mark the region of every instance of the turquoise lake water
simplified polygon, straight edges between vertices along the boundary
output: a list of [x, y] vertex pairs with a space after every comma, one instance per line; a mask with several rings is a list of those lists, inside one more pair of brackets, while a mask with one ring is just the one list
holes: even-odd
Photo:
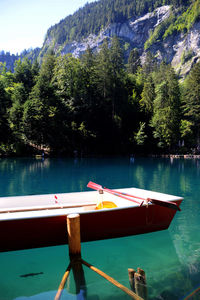
[[[127, 269], [140, 267], [146, 271], [149, 299], [153, 300], [172, 299], [200, 299], [200, 238], [200, 160], [135, 158], [132, 162], [127, 158], [53, 159], [32, 159], [28, 158], [20, 159], [6, 158], [8, 159], [0, 159], [0, 196], [10, 196], [53, 193], [74, 192], [87, 190], [87, 183], [91, 180], [110, 188], [119, 188], [134, 187], [166, 193], [184, 197], [181, 207], [182, 211], [177, 213], [168, 230], [147, 234], [122, 238], [86, 243], [82, 243], [82, 257], [129, 288]], [[68, 256], [68, 245], [46, 248], [0, 253], [0, 300], [49, 300], [54, 299], [58, 287], [69, 261]], [[84, 267], [85, 278], [87, 285], [87, 299], [91, 300], [104, 299], [130, 299], [128, 296], [95, 273]], [[75, 295], [75, 290], [72, 272], [61, 299], [82, 299]], [[38, 273], [38, 275], [25, 277], [20, 275]], [[189, 298], [192, 294], [196, 289], [194, 296]]]

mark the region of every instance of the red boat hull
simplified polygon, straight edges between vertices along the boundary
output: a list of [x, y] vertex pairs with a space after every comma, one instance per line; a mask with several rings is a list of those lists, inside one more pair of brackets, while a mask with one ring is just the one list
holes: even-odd
[[[89, 212], [80, 214], [81, 234], [81, 242], [90, 241], [134, 235], [163, 230], [168, 228], [176, 212], [175, 210], [157, 205], [148, 205], [150, 206], [132, 207], [121, 209], [100, 210], [93, 212]], [[0, 251], [7, 251], [42, 247], [65, 244], [67, 243], [67, 236], [66, 215], [50, 217], [31, 218], [25, 219], [0, 221]], [[180, 206], [181, 199], [175, 202]]]

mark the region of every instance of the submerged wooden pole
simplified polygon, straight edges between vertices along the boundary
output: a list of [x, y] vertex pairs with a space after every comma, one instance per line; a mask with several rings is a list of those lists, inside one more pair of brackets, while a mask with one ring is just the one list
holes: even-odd
[[63, 290], [68, 277], [71, 269], [71, 263], [70, 263], [66, 271], [63, 276], [62, 280], [60, 284], [56, 295], [54, 299], [55, 300], [59, 300], [61, 296]]
[[69, 253], [70, 261], [75, 260], [81, 259], [81, 246], [80, 227], [80, 215], [78, 214], [71, 214], [67, 216], [67, 227], [68, 237]]
[[134, 275], [135, 286], [136, 294], [140, 296], [141, 297], [146, 300], [148, 296], [147, 293], [146, 277], [145, 274], [144, 270], [143, 270], [140, 268], [138, 268], [136, 273]]
[[136, 300], [143, 300], [140, 296], [136, 294], [132, 291], [126, 287], [121, 284], [117, 281], [102, 271], [92, 265], [88, 263], [82, 259], [82, 263], [92, 270], [98, 274], [103, 277], [114, 285], [119, 288], [131, 297]]
[[84, 272], [81, 260], [76, 260], [78, 261], [73, 261], [72, 265], [72, 269], [74, 277], [76, 287], [76, 291], [77, 299], [81, 300], [85, 300], [87, 296], [86, 282], [85, 279]]

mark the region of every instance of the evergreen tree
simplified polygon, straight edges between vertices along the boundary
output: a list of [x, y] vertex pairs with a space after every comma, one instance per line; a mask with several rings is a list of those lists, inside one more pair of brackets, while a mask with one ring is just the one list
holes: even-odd
[[7, 97], [4, 85], [1, 79], [3, 78], [0, 75], [0, 150], [2, 145], [2, 144], [6, 144], [9, 140], [10, 133], [8, 121], [7, 115], [8, 105]]
[[147, 134], [146, 136], [144, 129], [145, 131], [145, 125], [147, 125], [143, 122], [140, 122], [139, 126], [140, 125], [138, 132], [136, 132], [134, 137], [137, 144], [137, 145], [142, 146], [143, 146], [147, 137]]
[[111, 80], [110, 76], [111, 72], [110, 67], [110, 56], [108, 44], [107, 40], [104, 40], [104, 41], [96, 58], [95, 75], [95, 83], [97, 86], [98, 91], [104, 100], [104, 101], [108, 101], [110, 98], [111, 84]]
[[96, 103], [95, 99], [96, 97], [95, 75], [95, 64], [96, 58], [91, 49], [89, 48], [88, 48], [81, 58], [81, 62], [84, 70], [84, 84], [86, 88], [86, 92], [87, 104], [88, 106], [87, 111], [93, 109], [93, 107]]
[[193, 132], [196, 136], [196, 142], [199, 147], [200, 143], [200, 63], [197, 63], [193, 68], [190, 73], [185, 83], [184, 104], [183, 108], [184, 110], [184, 115], [186, 119], [187, 120], [193, 125], [192, 128]]
[[[56, 88], [56, 94], [61, 100], [65, 107], [66, 111], [66, 116], [65, 121], [67, 132], [66, 134], [71, 141], [71, 152], [75, 149], [79, 151], [86, 151], [88, 139], [90, 139], [90, 135], [89, 124], [93, 102], [95, 100], [93, 96], [94, 94], [93, 85], [90, 76], [93, 76], [89, 72], [90, 69], [92, 72], [92, 61], [90, 61], [90, 53], [87, 60], [87, 54], [82, 58], [82, 62], [78, 59], [68, 55], [58, 58], [55, 69], [54, 80], [54, 84]], [[95, 128], [95, 124], [92, 124], [93, 128]]]
[[62, 118], [59, 116], [62, 115], [63, 111], [62, 107], [56, 96], [52, 81], [54, 73], [55, 61], [55, 56], [52, 54], [48, 54], [44, 60], [36, 83], [31, 92], [30, 97], [26, 102], [24, 106], [23, 123], [25, 136], [28, 141], [37, 145], [41, 147], [49, 147], [53, 150], [60, 147], [60, 136], [62, 135], [62, 131], [59, 124], [62, 124]]
[[[120, 140], [122, 125], [123, 127], [123, 118], [122, 113], [125, 107], [128, 100], [128, 96], [125, 88], [125, 74], [123, 60], [123, 54], [120, 45], [119, 40], [115, 37], [112, 41], [109, 49], [107, 41], [104, 42], [99, 53], [98, 53], [96, 58], [95, 75], [95, 83], [98, 92], [96, 101], [97, 99], [101, 111], [101, 115], [99, 119], [101, 123], [101, 127], [99, 127], [101, 137], [102, 141], [104, 139], [107, 146], [111, 148], [115, 147], [115, 148], [119, 147], [119, 142], [117, 146], [115, 145], [118, 138]], [[102, 125], [102, 118], [104, 119], [104, 123]]]
[[155, 58], [152, 53], [148, 51], [146, 54], [145, 62], [143, 66], [143, 72], [148, 75], [149, 74], [156, 70], [157, 66], [157, 62], [156, 62]]
[[141, 96], [140, 105], [143, 111], [144, 111], [149, 115], [151, 115], [153, 111], [153, 102], [155, 98], [155, 88], [153, 79], [151, 73], [147, 78], [144, 84], [143, 90]]
[[111, 88], [112, 108], [112, 118], [114, 119], [116, 115], [119, 115], [121, 105], [123, 105], [123, 90], [122, 92], [123, 86], [123, 79], [125, 75], [124, 70], [123, 58], [123, 54], [119, 41], [117, 37], [113, 37], [110, 49], [110, 72], [111, 80], [110, 78], [111, 84]]
[[22, 120], [23, 116], [24, 104], [27, 99], [27, 96], [25, 88], [23, 83], [14, 83], [13, 87], [10, 89], [12, 104], [11, 108], [9, 110], [9, 114], [8, 119], [13, 135], [17, 141], [23, 140], [23, 127]]
[[39, 66], [36, 61], [33, 65], [31, 62], [31, 61], [26, 58], [22, 60], [20, 58], [19, 60], [15, 62], [14, 75], [14, 79], [16, 83], [23, 83], [23, 84], [28, 96], [30, 92], [35, 83], [35, 76], [37, 76], [39, 71]]
[[157, 84], [155, 88], [156, 97], [153, 104], [153, 116], [151, 121], [151, 125], [154, 129], [154, 137], [158, 139], [158, 145], [161, 147], [170, 147], [175, 146], [178, 142], [180, 135], [180, 93], [179, 89], [178, 80], [173, 70], [170, 66], [166, 66], [165, 73], [165, 80], [162, 80], [161, 83]]
[[129, 55], [128, 62], [128, 72], [134, 74], [135, 74], [139, 66], [141, 66], [140, 56], [138, 51], [137, 48], [133, 48], [135, 49], [132, 49]]

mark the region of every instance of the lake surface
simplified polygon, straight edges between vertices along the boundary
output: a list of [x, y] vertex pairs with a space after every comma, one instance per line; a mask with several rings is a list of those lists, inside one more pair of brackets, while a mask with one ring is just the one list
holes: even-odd
[[[133, 161], [127, 158], [53, 159], [32, 159], [28, 158], [20, 159], [7, 158], [0, 160], [0, 196], [9, 196], [35, 194], [74, 192], [87, 190], [87, 183], [91, 180], [110, 188], [119, 188], [134, 187], [166, 193], [184, 197], [181, 207], [182, 211], [177, 213], [169, 229], [164, 231], [136, 236], [86, 243], [82, 243], [82, 257], [87, 261], [113, 277], [121, 283], [129, 287], [127, 269], [140, 267], [146, 271], [149, 299], [173, 299], [200, 299], [200, 196], [200, 160], [135, 158]], [[60, 282], [69, 262], [68, 255], [68, 245], [46, 248], [0, 253], [0, 300], [50, 300], [54, 298]], [[84, 266], [85, 277], [87, 285], [87, 299], [93, 300], [102, 299], [130, 299], [127, 295]], [[72, 272], [61, 299], [82, 299], [75, 295], [75, 290]], [[33, 273], [38, 274], [34, 276], [20, 276]]]

